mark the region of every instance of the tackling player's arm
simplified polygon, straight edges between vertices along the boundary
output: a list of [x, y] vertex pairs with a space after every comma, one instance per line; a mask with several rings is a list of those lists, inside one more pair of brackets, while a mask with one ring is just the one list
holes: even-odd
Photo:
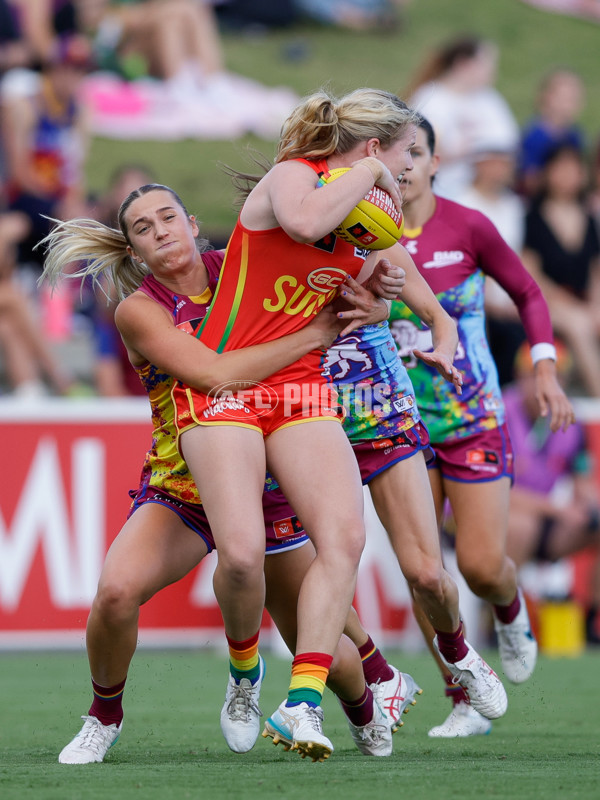
[[[345, 314], [338, 318], [332, 308], [326, 307], [307, 325], [299, 331], [269, 342], [219, 354], [209, 348], [195, 337], [175, 327], [170, 314], [165, 308], [141, 292], [135, 292], [119, 303], [115, 313], [115, 322], [128, 352], [129, 359], [134, 366], [143, 366], [147, 361], [185, 384], [206, 392], [218, 385], [230, 381], [250, 382], [263, 380], [311, 351], [329, 347], [350, 318]], [[352, 326], [356, 327], [370, 320], [371, 308], [366, 304], [361, 309], [362, 295], [358, 292], [347, 298], [358, 309], [352, 317]]]

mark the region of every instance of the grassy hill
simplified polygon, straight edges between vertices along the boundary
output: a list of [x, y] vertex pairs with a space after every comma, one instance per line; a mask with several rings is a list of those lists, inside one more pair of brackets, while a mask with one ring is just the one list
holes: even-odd
[[[540, 11], [518, 0], [412, 0], [405, 11], [403, 25], [391, 32], [353, 32], [308, 23], [259, 35], [223, 33], [223, 41], [228, 69], [270, 85], [287, 85], [303, 95], [327, 85], [336, 95], [359, 86], [376, 86], [402, 94], [408, 77], [430, 48], [453, 33], [472, 32], [489, 38], [499, 43], [501, 54], [498, 85], [521, 123], [531, 114], [535, 88], [541, 75], [552, 66], [565, 65], [582, 74], [589, 97], [582, 121], [591, 142], [600, 138], [600, 91], [598, 77], [600, 46], [600, 24]], [[131, 142], [94, 139], [88, 166], [89, 189], [102, 192], [114, 167], [131, 161], [151, 164], [161, 180], [175, 187], [212, 236], [224, 235], [233, 226], [232, 188], [218, 167], [218, 162], [248, 168], [246, 149], [249, 144], [271, 157], [274, 144], [249, 137], [233, 141]]]

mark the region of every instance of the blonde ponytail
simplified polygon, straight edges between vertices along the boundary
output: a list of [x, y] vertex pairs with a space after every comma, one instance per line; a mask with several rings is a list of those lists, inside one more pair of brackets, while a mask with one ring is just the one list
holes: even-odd
[[77, 218], [72, 220], [64, 221], [53, 220], [56, 224], [50, 233], [37, 246], [45, 249], [44, 269], [39, 282], [46, 281], [54, 287], [64, 278], [84, 280], [91, 277], [94, 288], [98, 288], [105, 294], [109, 295], [109, 287], [114, 287], [118, 298], [121, 299], [136, 290], [149, 272], [146, 266], [132, 260], [127, 251], [127, 240], [122, 232], [95, 220], [86, 218]]

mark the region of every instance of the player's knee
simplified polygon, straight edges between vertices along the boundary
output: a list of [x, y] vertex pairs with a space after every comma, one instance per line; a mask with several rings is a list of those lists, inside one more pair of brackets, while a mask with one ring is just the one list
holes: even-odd
[[488, 563], [468, 565], [460, 568], [461, 572], [471, 591], [476, 595], [480, 597], [485, 597], [497, 591], [500, 580], [501, 566], [493, 560]]
[[322, 562], [327, 562], [337, 572], [342, 570], [347, 571], [355, 571], [358, 567], [364, 546], [364, 539], [357, 537], [349, 537], [347, 541], [343, 540], [337, 545], [333, 546], [317, 547], [317, 554], [321, 559]]
[[217, 569], [222, 579], [232, 586], [241, 587], [251, 585], [262, 579], [264, 568], [264, 545], [262, 550], [250, 547], [230, 549], [219, 549], [219, 557]]
[[441, 564], [431, 563], [425, 563], [421, 569], [411, 574], [407, 579], [409, 586], [413, 592], [421, 596], [428, 595], [440, 602], [443, 600], [445, 583], [444, 578], [444, 571]]
[[366, 538], [364, 526], [361, 521], [357, 522], [353, 520], [341, 526], [338, 538], [338, 551], [345, 555], [353, 562], [357, 564], [360, 560], [365, 544]]
[[122, 621], [128, 619], [133, 615], [137, 615], [140, 605], [146, 600], [140, 588], [133, 584], [121, 581], [114, 581], [108, 580], [100, 583], [93, 605], [94, 611], [108, 624], [117, 624]]

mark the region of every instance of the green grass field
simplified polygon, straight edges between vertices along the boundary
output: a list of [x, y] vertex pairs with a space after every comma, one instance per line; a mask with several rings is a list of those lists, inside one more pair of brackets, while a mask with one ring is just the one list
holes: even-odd
[[[336, 95], [360, 86], [374, 86], [403, 94], [405, 83], [430, 48], [454, 33], [469, 31], [489, 38], [499, 43], [501, 54], [498, 85], [521, 123], [531, 115], [537, 82], [550, 66], [566, 65], [580, 72], [586, 85], [589, 99], [581, 121], [592, 143], [600, 137], [600, 85], [598, 81], [598, 54], [600, 50], [600, 25], [560, 15], [542, 12], [517, 0], [495, 2], [472, 0], [413, 0], [407, 7], [404, 26], [390, 33], [354, 32], [306, 23], [260, 36], [226, 33], [223, 37], [227, 68], [269, 85], [285, 85], [304, 95], [327, 85]], [[244, 169], [252, 168], [246, 153], [248, 144], [271, 158], [274, 153], [274, 144], [248, 137], [234, 141], [122, 142], [104, 139], [94, 139], [87, 170], [90, 190], [103, 191], [115, 166], [133, 161], [152, 165], [161, 181], [176, 188], [212, 238], [229, 234], [236, 218], [232, 206], [233, 193], [229, 179], [219, 170], [219, 161]], [[303, 58], [290, 58], [290, 53], [304, 53]]]
[[[57, 764], [57, 754], [80, 727], [79, 715], [88, 712], [90, 693], [87, 662], [82, 653], [4, 654], [0, 657], [1, 706], [0, 711], [0, 796], [5, 800], [75, 800], [111, 797], [117, 800], [186, 798], [264, 800], [359, 800], [394, 796], [415, 800], [467, 800], [485, 798], [596, 800], [600, 795], [600, 702], [598, 690], [600, 651], [590, 651], [576, 659], [541, 659], [533, 679], [523, 686], [509, 686], [509, 710], [503, 719], [494, 723], [491, 735], [457, 740], [430, 740], [426, 732], [450, 711], [432, 661], [424, 655], [394, 655], [393, 662], [415, 676], [425, 691], [405, 719], [405, 725], [394, 737], [395, 754], [386, 760], [362, 756], [352, 743], [342, 714], [330, 692], [324, 698], [326, 732], [337, 747], [329, 762], [315, 764], [260, 738], [249, 755], [231, 754], [220, 734], [219, 715], [225, 688], [225, 657], [210, 651], [139, 651], [134, 659], [125, 698], [124, 733], [103, 764], [69, 766]], [[267, 676], [260, 701], [264, 712], [271, 713], [285, 695], [290, 663], [267, 653]], [[487, 654], [492, 664], [497, 666], [497, 653]]]

